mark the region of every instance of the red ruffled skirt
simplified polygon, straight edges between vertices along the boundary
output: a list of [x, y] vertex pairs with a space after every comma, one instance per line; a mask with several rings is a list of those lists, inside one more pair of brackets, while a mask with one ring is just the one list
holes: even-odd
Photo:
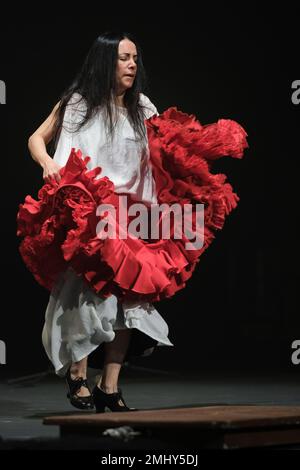
[[[129, 230], [127, 238], [117, 237], [100, 238], [97, 234], [98, 217], [96, 208], [102, 204], [113, 206], [118, 214], [120, 209], [120, 194], [114, 193], [114, 185], [107, 177], [99, 178], [101, 168], [87, 169], [88, 157], [83, 157], [80, 150], [72, 149], [67, 163], [61, 170], [61, 181], [44, 184], [38, 194], [38, 201], [28, 195], [20, 206], [17, 218], [18, 228], [17, 235], [23, 238], [20, 245], [20, 253], [25, 263], [38, 282], [51, 291], [60, 273], [70, 267], [79, 275], [83, 276], [93, 290], [103, 298], [114, 294], [120, 299], [155, 301], [170, 297], [185, 286], [202, 254], [214, 239], [216, 231], [222, 229], [226, 217], [237, 205], [239, 198], [233, 191], [224, 174], [211, 174], [213, 161], [223, 156], [242, 158], [244, 149], [248, 147], [244, 130], [236, 121], [222, 119], [213, 124], [202, 126], [193, 115], [187, 115], [172, 107], [160, 115], [146, 120], [151, 164], [156, 187], [158, 204], [178, 205], [190, 204], [192, 209], [189, 216], [193, 229], [198, 230], [195, 221], [197, 204], [204, 204], [204, 244], [199, 249], [187, 249], [188, 239], [183, 231], [175, 236], [174, 226], [171, 226], [170, 237], [154, 239], [132, 237]], [[127, 195], [128, 208], [136, 202]], [[132, 219], [128, 216], [127, 227]], [[116, 218], [117, 228], [121, 222]]]

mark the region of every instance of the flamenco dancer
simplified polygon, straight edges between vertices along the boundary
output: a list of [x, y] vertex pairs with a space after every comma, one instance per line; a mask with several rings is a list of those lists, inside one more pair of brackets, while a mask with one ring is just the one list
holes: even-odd
[[[28, 146], [32, 157], [42, 168], [44, 183], [36, 200], [28, 195], [18, 211], [18, 235], [22, 237], [20, 252], [24, 261], [38, 282], [51, 291], [42, 336], [43, 346], [58, 375], [66, 379], [69, 400], [75, 408], [104, 412], [107, 407], [112, 411], [131, 411], [136, 409], [127, 406], [118, 383], [121, 366], [132, 357], [150, 355], [157, 346], [173, 346], [168, 337], [168, 325], [151, 303], [173, 296], [190, 278], [201, 255], [214, 239], [216, 230], [222, 229], [226, 217], [236, 206], [239, 199], [224, 175], [210, 172], [214, 160], [222, 156], [241, 158], [247, 143], [245, 130], [234, 121], [221, 119], [216, 123], [203, 126], [194, 117], [171, 108], [160, 114], [144, 93], [145, 77], [140, 48], [131, 34], [106, 32], [95, 40], [78, 74], [48, 117], [30, 137]], [[174, 229], [174, 219], [170, 236], [154, 238], [148, 229], [139, 236], [120, 237], [121, 220], [115, 215], [118, 237], [100, 237], [96, 228], [105, 215], [98, 213], [99, 205], [105, 204], [116, 209], [124, 208], [124, 196], [126, 200], [126, 229], [132, 219], [131, 206], [139, 202], [149, 215], [154, 205], [163, 204], [167, 207], [176, 204], [180, 209], [186, 204], [190, 206], [189, 220], [197, 236], [197, 206], [204, 207], [203, 243], [188, 250], [186, 233]], [[92, 357], [102, 371], [99, 381], [91, 391], [87, 381], [87, 366]], [[53, 159], [46, 150], [50, 141], [55, 145]], [[161, 227], [162, 217], [156, 226]]]

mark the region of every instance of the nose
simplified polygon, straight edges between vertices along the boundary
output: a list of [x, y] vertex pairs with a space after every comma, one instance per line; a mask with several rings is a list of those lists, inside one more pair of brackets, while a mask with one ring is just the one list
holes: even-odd
[[136, 68], [137, 66], [137, 65], [134, 59], [132, 57], [130, 60], [129, 66], [132, 68]]

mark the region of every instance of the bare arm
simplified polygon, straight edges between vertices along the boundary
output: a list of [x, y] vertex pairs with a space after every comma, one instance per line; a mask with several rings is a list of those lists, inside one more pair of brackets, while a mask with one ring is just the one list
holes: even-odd
[[46, 146], [52, 139], [54, 135], [54, 128], [56, 120], [55, 113], [58, 108], [59, 104], [58, 102], [53, 109], [51, 113], [46, 119], [33, 134], [29, 137], [28, 142], [28, 148], [30, 153], [32, 157], [43, 169], [43, 178], [47, 183], [51, 178], [55, 178], [59, 182], [61, 177], [60, 176], [59, 171], [61, 167], [57, 164], [47, 152]]

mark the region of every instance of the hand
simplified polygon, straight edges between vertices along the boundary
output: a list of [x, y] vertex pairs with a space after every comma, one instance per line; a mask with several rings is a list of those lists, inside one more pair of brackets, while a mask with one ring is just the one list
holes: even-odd
[[61, 168], [50, 156], [49, 159], [48, 159], [42, 163], [43, 173], [43, 178], [45, 182], [45, 183], [49, 183], [53, 179], [58, 183], [60, 182], [61, 178], [59, 171]]

